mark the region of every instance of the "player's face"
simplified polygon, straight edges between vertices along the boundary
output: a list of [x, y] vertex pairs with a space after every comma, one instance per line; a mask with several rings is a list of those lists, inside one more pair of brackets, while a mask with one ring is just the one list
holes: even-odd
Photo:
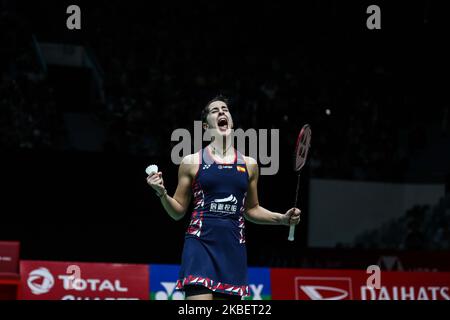
[[219, 101], [215, 101], [209, 105], [209, 112], [207, 118], [207, 124], [209, 129], [217, 129], [217, 131], [220, 135], [225, 136], [230, 134], [233, 127], [233, 121], [230, 113], [228, 107], [225, 102]]

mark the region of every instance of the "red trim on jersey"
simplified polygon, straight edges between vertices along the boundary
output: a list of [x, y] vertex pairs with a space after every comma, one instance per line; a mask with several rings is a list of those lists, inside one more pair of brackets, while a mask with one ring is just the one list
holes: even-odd
[[194, 184], [196, 181], [198, 177], [200, 170], [202, 162], [202, 156], [203, 150], [202, 148], [199, 152], [199, 160], [198, 169], [191, 184], [191, 189], [193, 189]]
[[233, 295], [244, 296], [250, 296], [249, 286], [245, 285], [236, 285], [226, 284], [212, 280], [212, 279], [205, 277], [189, 275], [182, 279], [177, 279], [176, 290], [184, 290], [184, 285], [196, 285], [203, 286], [209, 289], [214, 292], [216, 292]]

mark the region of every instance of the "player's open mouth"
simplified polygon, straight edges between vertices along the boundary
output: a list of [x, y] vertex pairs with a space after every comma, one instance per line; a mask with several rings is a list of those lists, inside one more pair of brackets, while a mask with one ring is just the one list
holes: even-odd
[[228, 128], [228, 119], [225, 117], [220, 117], [218, 120], [217, 125], [218, 123], [218, 127], [220, 131], [226, 131]]

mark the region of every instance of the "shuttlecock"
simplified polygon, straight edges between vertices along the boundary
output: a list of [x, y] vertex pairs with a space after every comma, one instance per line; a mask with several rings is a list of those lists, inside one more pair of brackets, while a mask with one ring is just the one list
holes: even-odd
[[158, 172], [158, 168], [157, 165], [151, 165], [147, 167], [145, 171], [148, 175], [151, 175], [152, 173], [156, 173]]

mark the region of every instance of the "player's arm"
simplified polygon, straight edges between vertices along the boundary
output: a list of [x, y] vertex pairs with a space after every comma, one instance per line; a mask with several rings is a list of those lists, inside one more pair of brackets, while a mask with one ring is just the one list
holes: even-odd
[[192, 169], [198, 169], [197, 165], [192, 164], [192, 155], [184, 158], [179, 168], [178, 177], [178, 184], [175, 193], [173, 197], [169, 196], [164, 186], [161, 172], [148, 177], [147, 180], [150, 186], [155, 189], [156, 193], [160, 197], [162, 205], [171, 218], [178, 221], [183, 218], [188, 208], [191, 198]]
[[297, 224], [299, 221], [300, 211], [294, 208], [289, 210], [284, 214], [270, 211], [259, 205], [257, 190], [257, 185], [259, 174], [259, 169], [256, 160], [250, 157], [246, 157], [247, 168], [249, 176], [249, 182], [246, 199], [244, 216], [248, 220], [255, 223], [260, 224], [286, 225], [293, 224]]

